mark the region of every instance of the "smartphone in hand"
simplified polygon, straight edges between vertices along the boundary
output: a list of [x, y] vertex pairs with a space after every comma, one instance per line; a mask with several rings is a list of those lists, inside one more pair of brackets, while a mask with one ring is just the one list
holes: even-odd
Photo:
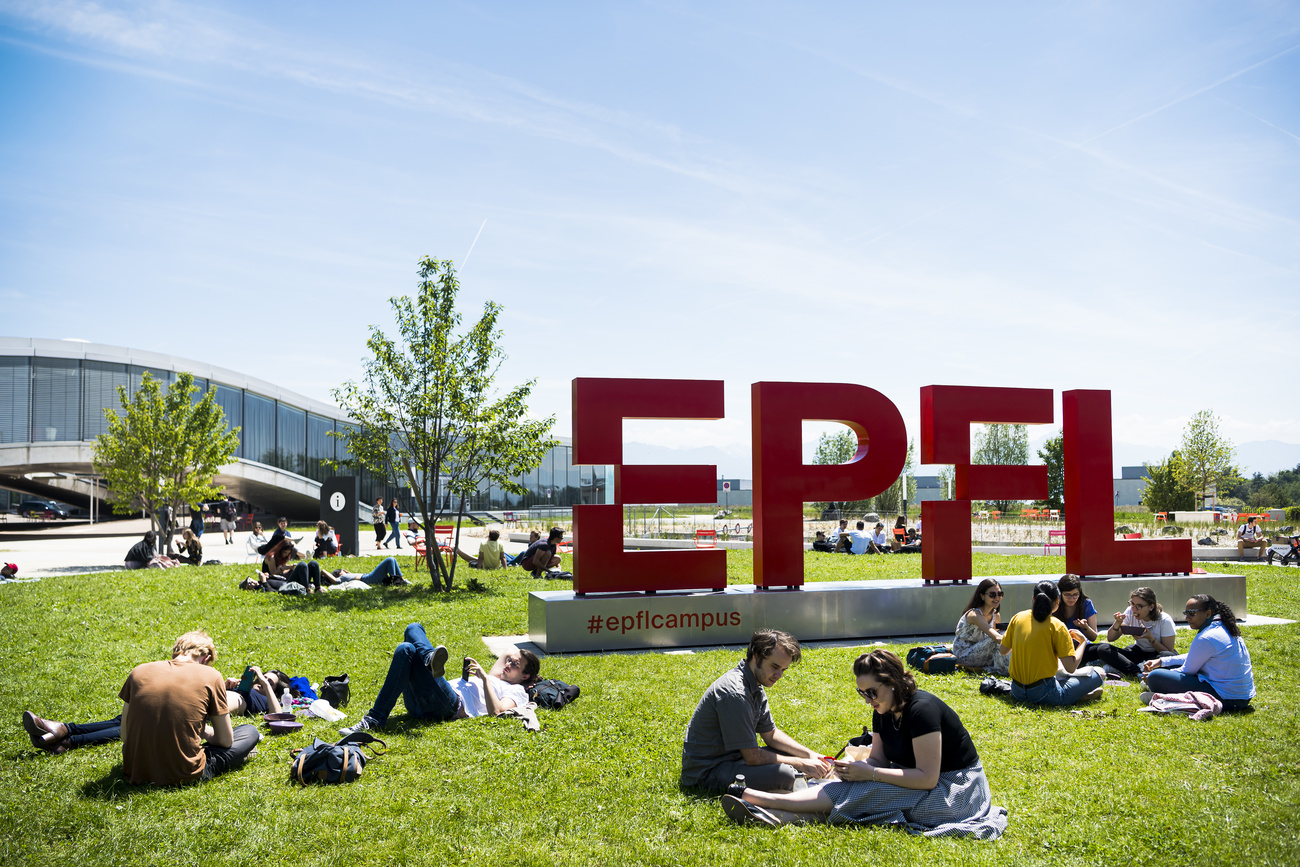
[[238, 691], [247, 692], [253, 685], [256, 679], [256, 676], [251, 667], [247, 667], [244, 672], [239, 683]]

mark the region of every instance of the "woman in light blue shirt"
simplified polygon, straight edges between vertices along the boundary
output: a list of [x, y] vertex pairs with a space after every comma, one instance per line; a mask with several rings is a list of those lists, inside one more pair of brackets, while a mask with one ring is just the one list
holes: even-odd
[[1190, 628], [1198, 631], [1187, 653], [1148, 661], [1145, 665], [1147, 686], [1152, 693], [1208, 692], [1218, 697], [1226, 710], [1241, 710], [1248, 706], [1255, 693], [1250, 656], [1231, 607], [1202, 593], [1188, 599], [1184, 613]]

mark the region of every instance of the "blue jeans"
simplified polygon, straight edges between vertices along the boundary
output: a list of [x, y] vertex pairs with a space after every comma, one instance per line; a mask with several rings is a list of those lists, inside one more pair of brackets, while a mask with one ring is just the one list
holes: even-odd
[[405, 630], [404, 641], [395, 648], [388, 673], [373, 706], [366, 715], [382, 726], [386, 721], [400, 695], [409, 714], [417, 718], [444, 721], [454, 718], [460, 704], [459, 698], [444, 677], [434, 677], [425, 661], [434, 650], [421, 623], [411, 623]]
[[1154, 693], [1179, 693], [1191, 691], [1197, 691], [1211, 694], [1220, 700], [1225, 710], [1241, 710], [1250, 705], [1250, 699], [1227, 699], [1218, 694], [1211, 684], [1201, 679], [1195, 674], [1186, 673], [1179, 669], [1165, 668], [1158, 668], [1146, 674], [1146, 682], [1149, 690]]
[[356, 580], [360, 580], [372, 586], [385, 583], [386, 579], [392, 577], [402, 577], [400, 566], [395, 558], [387, 557], [373, 570], [368, 574], [360, 576]]
[[80, 724], [76, 723], [69, 723], [65, 724], [69, 734], [66, 743], [71, 748], [95, 745], [120, 739], [121, 715], [106, 721]]
[[392, 522], [392, 529], [388, 537], [384, 541], [385, 548], [389, 542], [396, 540], [398, 550], [402, 548], [401, 541], [401, 528], [399, 522]]
[[1093, 669], [1086, 675], [1069, 677], [1063, 684], [1053, 676], [1026, 687], [1012, 680], [1011, 696], [1015, 699], [1036, 704], [1052, 706], [1066, 706], [1075, 704], [1090, 692], [1102, 686], [1103, 678]]

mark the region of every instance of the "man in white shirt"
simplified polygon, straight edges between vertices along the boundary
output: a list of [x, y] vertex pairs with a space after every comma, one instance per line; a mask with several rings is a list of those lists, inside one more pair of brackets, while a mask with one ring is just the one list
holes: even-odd
[[869, 540], [865, 532], [865, 523], [858, 520], [855, 531], [841, 532], [835, 551], [840, 552], [860, 555], [867, 552]]
[[388, 673], [373, 706], [355, 726], [340, 729], [341, 735], [382, 729], [398, 698], [402, 699], [409, 715], [419, 719], [444, 721], [494, 714], [529, 703], [525, 685], [536, 680], [540, 667], [538, 657], [529, 651], [511, 647], [486, 671], [472, 658], [466, 657], [461, 678], [449, 682], [445, 676], [445, 666], [449, 655], [446, 646], [433, 647], [420, 623], [411, 623], [406, 629], [403, 642], [394, 650]]
[[868, 541], [867, 552], [873, 554], [885, 554], [890, 553], [891, 547], [889, 539], [886, 534], [883, 523], [877, 523]]
[[1256, 525], [1256, 516], [1250, 516], [1246, 523], [1240, 526], [1237, 533], [1237, 543], [1239, 558], [1244, 559], [1244, 548], [1260, 548], [1258, 558], [1262, 559], [1269, 544], [1268, 539], [1262, 536], [1262, 529]]

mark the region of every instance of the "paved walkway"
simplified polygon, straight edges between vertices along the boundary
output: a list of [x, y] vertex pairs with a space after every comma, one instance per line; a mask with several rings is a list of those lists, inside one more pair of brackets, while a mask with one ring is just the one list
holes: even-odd
[[[19, 567], [19, 579], [121, 570], [126, 553], [150, 527], [148, 519], [133, 519], [92, 525], [82, 522], [54, 526], [44, 530], [26, 532], [0, 531], [0, 562], [15, 562]], [[246, 544], [249, 533], [245, 531], [235, 532], [233, 545], [225, 545], [221, 532], [207, 531], [202, 538], [205, 559], [221, 560], [223, 564], [240, 563], [253, 564], [257, 559], [248, 554]], [[411, 549], [405, 545], [400, 551], [394, 549], [375, 551], [372, 544], [373, 536], [366, 525], [362, 533], [363, 556], [411, 556]], [[460, 544], [462, 550], [473, 556], [486, 538], [486, 530], [474, 528], [479, 535], [469, 535], [467, 529], [462, 529]], [[502, 539], [508, 557], [523, 550], [525, 545]]]

